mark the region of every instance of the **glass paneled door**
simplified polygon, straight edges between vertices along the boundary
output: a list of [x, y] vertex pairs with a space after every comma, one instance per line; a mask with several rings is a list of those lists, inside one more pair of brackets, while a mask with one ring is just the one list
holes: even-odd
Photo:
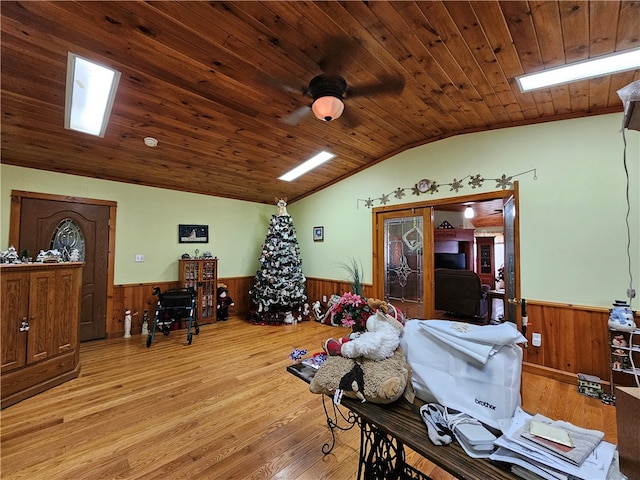
[[408, 318], [421, 318], [424, 306], [424, 299], [423, 295], [424, 287], [424, 266], [423, 257], [424, 253], [423, 220], [422, 216], [409, 216], [411, 217], [390, 218], [384, 219], [384, 300], [399, 308]]

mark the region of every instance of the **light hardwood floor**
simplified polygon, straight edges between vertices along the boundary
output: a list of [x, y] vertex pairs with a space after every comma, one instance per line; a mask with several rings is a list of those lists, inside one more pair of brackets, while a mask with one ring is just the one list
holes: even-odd
[[[343, 334], [344, 330], [309, 322], [287, 326], [255, 326], [237, 317], [225, 322], [203, 326], [191, 345], [187, 347], [185, 331], [172, 331], [169, 336], [157, 335], [154, 344], [147, 350], [144, 336], [92, 342], [81, 344], [81, 373], [78, 378], [5, 409], [1, 412], [1, 479], [55, 479], [224, 479], [343, 480], [355, 478], [359, 437], [356, 429], [338, 433], [336, 447], [330, 455], [324, 456], [320, 446], [329, 439], [320, 397], [309, 392], [306, 384], [286, 372], [290, 353], [297, 347], [316, 353], [326, 338]], [[616, 442], [615, 408], [576, 393], [576, 387], [531, 375], [523, 374], [523, 405], [526, 410], [570, 421], [577, 425], [604, 431], [608, 441]], [[454, 479], [410, 452], [410, 460], [436, 480]]]

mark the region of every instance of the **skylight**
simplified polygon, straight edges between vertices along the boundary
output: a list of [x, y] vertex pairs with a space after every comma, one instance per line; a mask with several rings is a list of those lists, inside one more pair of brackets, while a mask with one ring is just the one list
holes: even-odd
[[589, 60], [518, 77], [516, 79], [522, 92], [543, 88], [550, 86], [566, 83], [602, 76], [613, 73], [640, 68], [640, 49], [635, 49], [614, 54], [595, 58]]
[[334, 157], [336, 155], [325, 151], [321, 151], [321, 152], [288, 172], [283, 175], [278, 179], [286, 181], [291, 181], [300, 176], [315, 168]]
[[65, 113], [65, 128], [103, 137], [105, 132], [120, 77], [120, 72], [95, 63], [69, 52], [68, 56]]

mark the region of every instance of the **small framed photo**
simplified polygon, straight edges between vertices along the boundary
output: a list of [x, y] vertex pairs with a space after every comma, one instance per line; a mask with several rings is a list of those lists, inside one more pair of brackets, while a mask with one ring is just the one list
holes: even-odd
[[179, 243], [209, 243], [208, 225], [179, 224], [178, 228], [179, 232]]
[[313, 240], [316, 241], [323, 241], [324, 239], [324, 227], [322, 226], [317, 226], [313, 228]]

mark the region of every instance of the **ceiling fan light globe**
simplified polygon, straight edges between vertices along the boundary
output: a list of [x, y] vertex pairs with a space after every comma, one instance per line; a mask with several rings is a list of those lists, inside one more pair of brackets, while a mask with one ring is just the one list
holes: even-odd
[[312, 105], [312, 111], [317, 118], [323, 121], [329, 121], [337, 119], [342, 115], [344, 108], [344, 103], [339, 98], [332, 96], [323, 96], [315, 100]]
[[464, 218], [469, 219], [470, 219], [474, 218], [475, 214], [475, 213], [472, 207], [471, 206], [467, 206], [464, 211]]

